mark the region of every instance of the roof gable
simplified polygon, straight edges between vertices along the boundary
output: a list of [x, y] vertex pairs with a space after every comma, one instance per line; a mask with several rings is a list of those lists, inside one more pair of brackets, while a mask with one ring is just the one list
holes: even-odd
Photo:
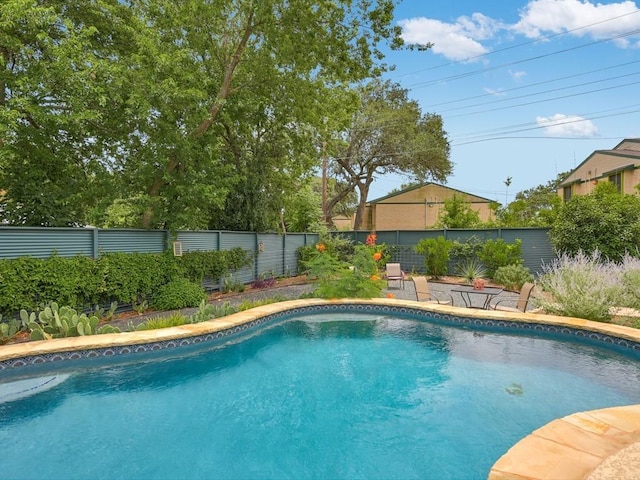
[[382, 203], [423, 203], [428, 197], [449, 198], [455, 194], [459, 194], [466, 197], [466, 201], [474, 203], [481, 203], [494, 202], [492, 200], [465, 192], [443, 185], [432, 182], [425, 182], [385, 196], [367, 202], [368, 205]]

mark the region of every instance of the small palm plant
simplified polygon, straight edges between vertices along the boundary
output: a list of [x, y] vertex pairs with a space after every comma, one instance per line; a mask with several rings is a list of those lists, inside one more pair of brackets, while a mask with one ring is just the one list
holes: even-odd
[[465, 282], [468, 284], [472, 284], [474, 280], [482, 278], [486, 275], [486, 269], [482, 263], [478, 259], [472, 258], [465, 261], [458, 265], [457, 270], [458, 275], [464, 278]]

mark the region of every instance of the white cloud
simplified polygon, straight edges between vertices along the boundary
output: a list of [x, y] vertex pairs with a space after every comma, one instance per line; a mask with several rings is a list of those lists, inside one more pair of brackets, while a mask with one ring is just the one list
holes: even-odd
[[536, 121], [537, 125], [544, 128], [546, 134], [552, 137], [593, 137], [598, 135], [598, 129], [591, 121], [579, 116], [574, 116], [562, 114], [556, 114], [550, 117], [536, 117]]
[[[530, 38], [537, 38], [551, 34], [562, 33], [571, 31], [571, 35], [579, 37], [589, 36], [595, 39], [609, 38], [617, 35], [626, 33], [640, 28], [640, 14], [632, 14], [639, 11], [634, 1], [626, 1], [604, 5], [600, 3], [594, 4], [587, 0], [533, 0], [527, 4], [520, 15], [520, 21], [511, 27], [511, 30]], [[615, 41], [619, 46], [624, 47], [631, 45], [630, 41], [624, 37]], [[605, 18], [614, 20], [604, 22]]]
[[528, 74], [524, 71], [515, 71], [509, 70], [508, 72], [512, 79], [517, 82], [527, 75]]
[[487, 93], [494, 96], [504, 96], [507, 94], [505, 94], [503, 89], [494, 89], [487, 87], [486, 86], [483, 90]]
[[403, 31], [402, 36], [407, 44], [425, 44], [429, 42], [433, 43], [432, 52], [439, 54], [452, 61], [474, 61], [473, 57], [489, 53], [489, 49], [479, 42], [491, 38], [501, 27], [499, 23], [494, 20], [479, 13], [475, 13], [470, 17], [459, 17], [455, 23], [445, 23], [437, 20], [421, 17], [398, 21]]

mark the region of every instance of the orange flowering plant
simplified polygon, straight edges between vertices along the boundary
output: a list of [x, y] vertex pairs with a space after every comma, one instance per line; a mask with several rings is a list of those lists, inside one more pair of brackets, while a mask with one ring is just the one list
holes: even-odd
[[372, 298], [381, 297], [384, 283], [380, 278], [377, 264], [370, 246], [360, 244], [353, 247], [353, 254], [346, 260], [341, 260], [332, 252], [327, 249], [324, 253], [317, 248], [315, 253], [306, 264], [310, 275], [315, 278], [313, 296], [330, 299], [339, 298]]

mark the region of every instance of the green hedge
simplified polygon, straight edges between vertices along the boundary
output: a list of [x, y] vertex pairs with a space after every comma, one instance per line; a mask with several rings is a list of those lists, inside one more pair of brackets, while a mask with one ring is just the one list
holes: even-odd
[[28, 257], [0, 260], [0, 314], [6, 317], [15, 317], [20, 310], [37, 311], [52, 302], [78, 309], [90, 309], [97, 305], [109, 305], [113, 300], [121, 304], [132, 304], [150, 300], [161, 287], [175, 280], [184, 278], [200, 284], [205, 278], [216, 282], [225, 274], [250, 265], [253, 258], [251, 253], [237, 247], [231, 250], [203, 252], [187, 252], [181, 257], [175, 257], [169, 252], [159, 254], [153, 253], [105, 253], [96, 260], [86, 257], [62, 257], [55, 255], [47, 259]]

